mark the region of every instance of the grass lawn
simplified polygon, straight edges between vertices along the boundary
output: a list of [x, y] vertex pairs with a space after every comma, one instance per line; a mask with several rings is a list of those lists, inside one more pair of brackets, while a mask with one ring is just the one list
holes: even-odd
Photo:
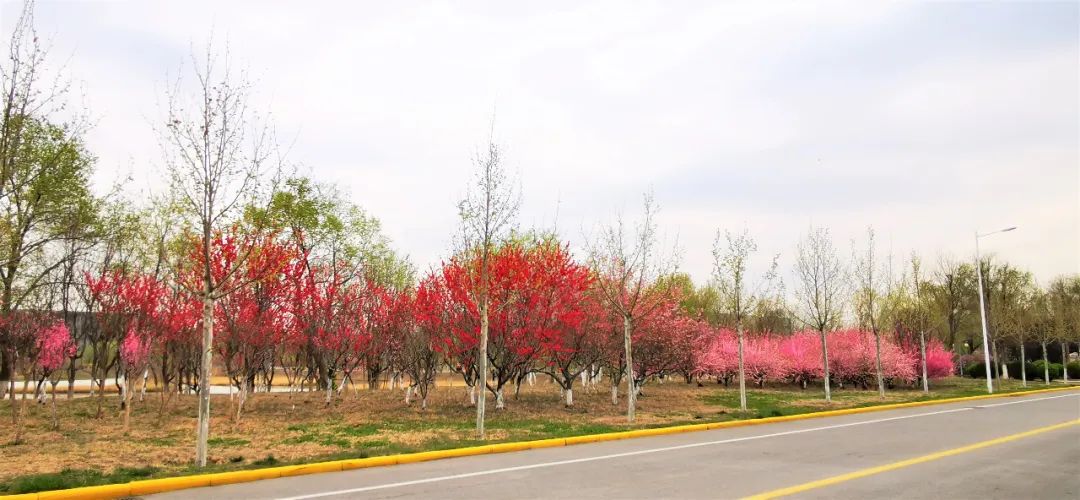
[[[488, 440], [481, 443], [473, 435], [474, 409], [468, 405], [464, 388], [440, 387], [433, 389], [427, 412], [403, 404], [401, 391], [380, 390], [349, 393], [332, 407], [326, 407], [321, 394], [254, 394], [239, 422], [229, 417], [231, 404], [227, 396], [214, 396], [209, 468], [192, 467], [196, 416], [194, 396], [176, 396], [162, 413], [158, 394], [148, 394], [146, 401], [133, 406], [131, 431], [124, 435], [116, 397], [106, 398], [103, 418], [96, 418], [97, 402], [88, 398], [57, 401], [60, 429], [52, 430], [48, 405], [24, 404], [24, 443], [10, 444], [13, 429], [10, 418], [3, 418], [0, 427], [0, 493], [22, 493], [169, 476], [462, 447], [486, 443], [552, 438], [652, 427], [787, 415], [878, 404], [983, 394], [986, 388], [979, 379], [953, 379], [936, 381], [929, 396], [909, 387], [890, 390], [883, 402], [874, 391], [835, 389], [832, 403], [824, 403], [820, 386], [802, 390], [784, 386], [749, 389], [747, 413], [738, 410], [738, 391], [709, 382], [701, 386], [671, 381], [648, 384], [639, 400], [638, 422], [630, 426], [624, 421], [625, 399], [613, 407], [607, 385], [575, 390], [575, 408], [564, 408], [556, 386], [545, 381], [522, 388], [520, 398], [507, 397], [507, 409], [495, 411], [489, 397]], [[1007, 380], [1000, 392], [1021, 390], [1019, 382]], [[1033, 383], [1029, 389], [1043, 388], [1042, 383]], [[8, 400], [0, 408], [10, 412]]]

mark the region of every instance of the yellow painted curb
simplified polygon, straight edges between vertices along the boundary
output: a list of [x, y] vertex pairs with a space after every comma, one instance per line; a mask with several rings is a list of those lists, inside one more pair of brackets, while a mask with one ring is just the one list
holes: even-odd
[[144, 495], [158, 493], [180, 489], [193, 488], [209, 486], [212, 484], [208, 475], [198, 475], [194, 476], [184, 476], [140, 481], [129, 483], [129, 495]]
[[55, 499], [76, 500], [93, 500], [107, 498], [116, 498], [130, 496], [131, 483], [94, 486], [44, 492], [38, 493], [36, 497], [39, 500], [51, 500]]
[[350, 470], [364, 468], [377, 467], [397, 464], [397, 460], [395, 456], [381, 456], [368, 458], [347, 460], [342, 463], [342, 470]]
[[0, 495], [1, 500], [60, 500], [107, 499], [200, 487], [220, 485], [326, 472], [331, 472], [435, 460], [448, 458], [507, 452], [671, 434], [766, 424], [943, 404], [1003, 397], [1014, 397], [1045, 393], [1080, 390], [1080, 387], [1060, 387], [1046, 389], [889, 404], [756, 419], [663, 427], [540, 440], [493, 444], [444, 450], [323, 462], [240, 471], [224, 472], [137, 481], [120, 484], [86, 487], [17, 495]]
[[273, 469], [256, 469], [254, 470], [240, 471], [232, 472], [209, 474], [210, 485], [215, 486], [267, 479], [280, 478], [280, 471]]

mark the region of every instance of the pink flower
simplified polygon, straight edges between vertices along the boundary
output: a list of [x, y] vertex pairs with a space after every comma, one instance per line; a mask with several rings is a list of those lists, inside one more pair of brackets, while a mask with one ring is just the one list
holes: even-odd
[[36, 362], [37, 366], [47, 373], [60, 368], [66, 360], [75, 354], [76, 347], [67, 327], [63, 321], [57, 321], [43, 330], [39, 331], [35, 343], [37, 354]]

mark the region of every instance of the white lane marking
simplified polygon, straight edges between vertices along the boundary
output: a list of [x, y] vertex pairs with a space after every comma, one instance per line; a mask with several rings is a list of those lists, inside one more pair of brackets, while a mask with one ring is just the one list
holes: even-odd
[[[973, 410], [974, 406], [953, 409], [840, 424], [751, 436], [665, 447], [566, 460], [547, 462], [458, 474], [376, 485], [341, 490], [278, 498], [278, 500], [302, 500], [363, 492], [474, 477], [526, 470], [633, 456], [754, 440], [864, 425]], [[1009, 402], [1011, 404], [1041, 401], [1063, 397], [1076, 397], [1080, 394], [1071, 394], [1063, 396], [1056, 396]]]
[[978, 408], [987, 408], [1032, 402], [1055, 399], [1069, 397], [1075, 397], [1080, 396], [1080, 394], [1065, 394], [1067, 395], [1062, 395], [1045, 397], [1033, 399], [1024, 399], [1015, 401], [1011, 401], [1000, 403], [983, 405], [975, 406]]

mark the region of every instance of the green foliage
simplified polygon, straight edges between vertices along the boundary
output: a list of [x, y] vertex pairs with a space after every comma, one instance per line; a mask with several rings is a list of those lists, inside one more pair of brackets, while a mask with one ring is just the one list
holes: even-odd
[[[986, 366], [984, 362], [975, 362], [964, 367], [964, 376], [974, 378], [986, 378], [985, 366]], [[991, 369], [991, 379], [997, 379], [997, 370]], [[1012, 369], [1010, 367], [1010, 374]]]
[[[1017, 360], [1017, 361], [1008, 362], [1006, 365], [1010, 378], [1018, 380], [1022, 379], [1021, 368], [1021, 362]], [[1042, 377], [1042, 371], [1037, 372], [1034, 363], [1030, 362], [1023, 363], [1026, 371], [1026, 378], [1029, 380]]]
[[1080, 361], [1075, 361], [1067, 363], [1067, 373], [1070, 380], [1080, 380]]
[[[1063, 372], [1063, 366], [1059, 363], [1051, 363], [1048, 364], [1048, 370], [1050, 380], [1054, 380], [1062, 378]], [[1047, 364], [1041, 359], [1033, 362], [1032, 364], [1035, 371], [1035, 376], [1032, 378], [1039, 379], [1043, 379], [1046, 371], [1043, 367], [1047, 367]]]
[[3, 270], [4, 284], [11, 287], [11, 302], [4, 305], [14, 309], [31, 301], [45, 281], [41, 278], [57, 263], [58, 256], [46, 251], [49, 243], [61, 240], [75, 241], [93, 232], [101, 202], [91, 194], [89, 179], [93, 172], [94, 157], [86, 150], [81, 138], [70, 128], [31, 118], [23, 118], [21, 142], [6, 163], [7, 169], [0, 173], [0, 194], [0, 260], [7, 263]]
[[247, 207], [244, 218], [245, 224], [253, 228], [268, 228], [284, 232], [317, 258], [333, 259], [337, 265], [346, 267], [381, 285], [397, 289], [411, 288], [415, 280], [415, 270], [406, 257], [397, 254], [390, 245], [389, 239], [382, 234], [380, 221], [349, 201], [331, 185], [319, 184], [306, 177], [289, 178], [273, 195], [267, 208], [252, 206]]

